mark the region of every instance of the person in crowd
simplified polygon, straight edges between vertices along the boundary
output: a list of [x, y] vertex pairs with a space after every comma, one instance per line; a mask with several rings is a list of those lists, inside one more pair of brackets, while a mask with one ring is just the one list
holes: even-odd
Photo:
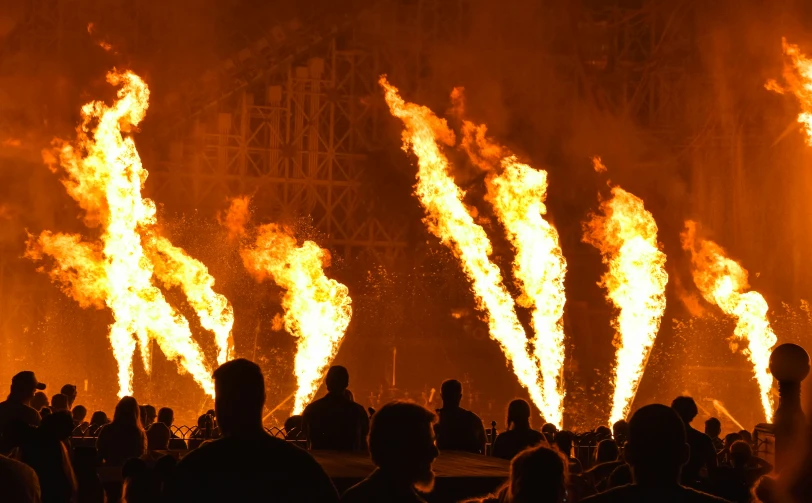
[[613, 471], [626, 462], [619, 459], [620, 450], [615, 440], [608, 438], [599, 442], [595, 451], [595, 465], [585, 472], [585, 477], [593, 486], [597, 491], [602, 491], [607, 488], [608, 480]]
[[150, 426], [150, 427], [147, 431], [147, 445], [148, 451], [164, 451], [168, 450], [171, 436], [170, 430], [162, 423], [158, 422]]
[[459, 406], [463, 395], [462, 385], [458, 380], [450, 379], [441, 384], [441, 396], [443, 407], [437, 410], [439, 419], [434, 428], [437, 439], [437, 445], [440, 450], [453, 450], [484, 454], [487, 439], [484, 427], [480, 418], [472, 412]]
[[612, 424], [612, 435], [618, 446], [622, 447], [625, 443], [628, 437], [628, 424], [626, 420], [621, 419]]
[[468, 500], [464, 503], [562, 503], [573, 500], [568, 498], [568, 479], [567, 462], [561, 453], [545, 445], [541, 445], [527, 449], [518, 454], [511, 462], [509, 480], [494, 494], [481, 499]]
[[432, 426], [436, 419], [435, 414], [416, 403], [404, 401], [395, 401], [382, 406], [372, 417], [369, 435], [369, 451], [376, 470], [365, 479], [346, 491], [341, 499], [342, 503], [382, 503], [387, 502], [410, 503], [425, 503], [418, 491], [427, 492], [432, 491], [434, 480], [433, 463], [439, 454]]
[[704, 433], [710, 438], [717, 453], [724, 448], [724, 443], [720, 437], [722, 429], [720, 419], [713, 417], [711, 417], [705, 421], [705, 426]]
[[8, 503], [41, 503], [41, 491], [39, 481], [35, 471], [29, 466], [24, 463], [14, 460], [0, 454], [0, 489], [2, 500]]
[[507, 426], [507, 430], [497, 436], [493, 446], [493, 456], [508, 460], [512, 459], [520, 452], [529, 447], [535, 446], [541, 443], [547, 443], [543, 435], [530, 427], [530, 406], [525, 400], [517, 399], [509, 403], [506, 422]]
[[187, 445], [184, 439], [180, 437], [172, 430], [174, 421], [174, 410], [168, 407], [163, 407], [157, 411], [157, 422], [165, 425], [169, 429], [170, 433], [169, 449], [174, 450], [187, 450]]
[[556, 426], [551, 423], [547, 423], [542, 426], [541, 431], [547, 441], [551, 445], [553, 445], [554, 439], [557, 432]]
[[41, 419], [43, 419], [47, 416], [52, 414], [52, 409], [49, 407], [44, 407], [39, 411]]
[[60, 393], [59, 393], [52, 396], [51, 401], [51, 407], [50, 407], [53, 412], [65, 411], [70, 412], [69, 403], [68, 397]]
[[322, 468], [308, 452], [268, 434], [263, 428], [262, 413], [265, 400], [265, 384], [261, 369], [253, 362], [243, 359], [234, 359], [220, 366], [213, 374], [215, 389], [215, 408], [223, 438], [210, 441], [188, 454], [178, 463], [174, 478], [167, 486], [166, 499], [173, 502], [250, 502], [254, 501], [298, 503], [321, 502], [337, 502], [338, 496], [332, 483]]
[[583, 503], [616, 503], [672, 502], [689, 503], [724, 503], [725, 500], [695, 490], [680, 484], [682, 466], [686, 464], [690, 457], [690, 447], [687, 441], [685, 424], [675, 410], [659, 403], [642, 407], [636, 411], [629, 422], [628, 440], [624, 452], [626, 460], [631, 467], [633, 483], [614, 488], [586, 499]]
[[349, 375], [347, 369], [341, 366], [333, 366], [328, 370], [325, 380], [328, 393], [323, 397], [310, 403], [304, 410], [302, 414], [302, 424], [311, 449], [316, 450], [357, 451], [367, 451], [366, 438], [369, 429], [369, 418], [363, 406], [352, 401], [346, 393], [349, 382]]
[[17, 455], [19, 460], [31, 467], [36, 473], [40, 483], [43, 503], [72, 503], [77, 495], [77, 482], [73, 469], [69, 452], [65, 442], [70, 436], [73, 429], [73, 422], [70, 413], [66, 411], [56, 411], [43, 420], [40, 426], [30, 438], [19, 447]]
[[752, 433], [747, 430], [741, 430], [737, 433], [740, 435], [742, 440], [746, 442], [750, 445], [755, 449], [756, 447], [753, 442], [753, 438]]
[[717, 453], [717, 464], [730, 466], [730, 449], [733, 444], [737, 441], [743, 440], [741, 435], [738, 433], [728, 433], [725, 437], [722, 450]]
[[189, 449], [196, 449], [206, 441], [215, 438], [214, 433], [214, 421], [212, 416], [208, 413], [202, 415], [198, 418], [197, 425], [191, 433], [189, 440]]
[[283, 427], [285, 435], [285, 439], [289, 441], [301, 441], [305, 439], [303, 430], [302, 415], [294, 415], [285, 420]]
[[37, 391], [31, 401], [30, 406], [39, 412], [43, 407], [49, 407], [50, 403], [47, 395], [42, 391]]
[[72, 409], [74, 405], [76, 399], [78, 395], [77, 387], [72, 384], [66, 384], [61, 387], [60, 394], [65, 395], [68, 401], [67, 409]]
[[613, 439], [609, 438], [600, 441], [595, 450], [595, 463], [598, 464], [617, 461], [619, 456], [619, 448], [616, 442]]
[[97, 436], [101, 428], [108, 424], [109, 420], [107, 414], [103, 411], [95, 411], [91, 417], [86, 434], [89, 436]]
[[116, 406], [112, 422], [101, 429], [98, 435], [97, 448], [99, 459], [107, 465], [120, 466], [129, 458], [142, 456], [146, 450], [146, 435], [139, 418], [139, 405], [134, 397], [123, 397]]
[[102, 483], [97, 471], [97, 457], [95, 447], [85, 446], [74, 446], [73, 453], [72, 462], [77, 482], [77, 503], [105, 503], [105, 495]]
[[749, 444], [741, 440], [737, 440], [729, 448], [729, 465], [719, 466], [711, 473], [711, 477], [715, 494], [735, 503], [749, 503], [751, 499], [751, 491], [758, 479], [772, 471], [772, 465], [757, 457], [753, 456], [752, 450]]
[[569, 465], [568, 469], [570, 474], [578, 474], [582, 473], [582, 465], [579, 460], [572, 455], [574, 439], [574, 433], [567, 431], [560, 431], [555, 435], [554, 444], [563, 455], [568, 459]]
[[602, 425], [596, 428], [594, 432], [594, 438], [599, 442], [605, 439], [612, 439], [612, 432], [610, 428], [606, 426]]
[[39, 426], [41, 419], [40, 414], [30, 405], [36, 391], [45, 389], [46, 385], [38, 381], [32, 371], [23, 371], [13, 376], [9, 395], [6, 400], [0, 403], [0, 454], [7, 454], [10, 449], [4, 441], [4, 433], [7, 426], [14, 421], [20, 421], [33, 426]]
[[691, 427], [690, 423], [698, 413], [698, 408], [693, 398], [686, 396], [679, 396], [672, 401], [671, 407], [684, 422], [687, 439], [690, 449], [690, 456], [688, 462], [682, 469], [682, 483], [688, 486], [698, 487], [709, 480], [709, 474], [717, 465], [717, 456], [712, 440], [705, 434]]
[[145, 422], [143, 425], [145, 429], [148, 429], [151, 425], [155, 423], [157, 417], [156, 408], [152, 405], [148, 404], [144, 406], [145, 412]]
[[87, 408], [81, 405], [76, 405], [71, 411], [71, 413], [73, 418], [74, 426], [77, 427], [85, 425], [85, 420], [87, 416]]

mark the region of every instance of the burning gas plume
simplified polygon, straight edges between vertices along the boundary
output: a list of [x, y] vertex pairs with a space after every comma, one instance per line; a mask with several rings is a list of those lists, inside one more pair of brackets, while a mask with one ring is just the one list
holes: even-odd
[[776, 80], [769, 80], [764, 87], [770, 90], [783, 94], [787, 92], [793, 93], [801, 105], [801, 111], [798, 116], [797, 120], [802, 126], [807, 138], [807, 144], [812, 145], [812, 60], [805, 56], [797, 45], [788, 43], [785, 37], [782, 41], [783, 51], [785, 58], [783, 74], [784, 85], [779, 84]]
[[143, 167], [132, 137], [126, 134], [135, 129], [144, 117], [148, 106], [149, 90], [143, 80], [130, 71], [120, 73], [114, 70], [107, 75], [108, 83], [120, 87], [117, 99], [111, 107], [100, 101], [88, 103], [82, 109], [82, 120], [75, 143], [55, 140], [53, 151], [43, 153], [54, 172], [60, 164], [67, 174], [63, 182], [69, 194], [84, 211], [84, 219], [88, 227], [101, 227], [100, 242], [86, 242], [78, 235], [55, 234], [48, 231], [30, 237], [26, 254], [32, 260], [43, 260], [47, 254], [56, 261], [46, 272], [83, 307], [106, 305], [112, 310], [115, 320], [110, 329], [109, 337], [118, 366], [119, 396], [132, 395], [132, 362], [137, 340], [145, 368], [149, 372], [150, 341], [154, 339], [167, 357], [178, 362], [180, 367], [190, 373], [208, 395], [214, 396], [214, 386], [200, 347], [194, 340], [187, 320], [166, 301], [162, 292], [153, 282], [153, 275], [167, 286], [180, 286], [201, 318], [201, 324], [214, 332], [218, 348], [218, 362], [227, 359], [233, 312], [226, 299], [212, 291], [214, 282], [204, 265], [156, 233], [156, 209], [153, 201], [142, 197], [141, 191], [148, 174]]
[[[519, 162], [516, 156], [502, 146], [492, 142], [487, 136], [487, 127], [464, 120], [460, 144], [473, 162], [488, 173], [486, 180], [487, 193], [486, 197], [506, 231], [508, 239], [515, 251], [513, 273], [522, 291], [516, 303], [532, 310], [532, 325], [534, 330], [533, 351], [541, 372], [542, 396], [541, 412], [547, 421], [562, 427], [564, 388], [560, 377], [565, 355], [563, 317], [566, 299], [564, 285], [566, 262], [560, 247], [558, 232], [544, 217], [546, 210], [547, 173]], [[462, 110], [461, 89], [456, 89], [452, 96], [457, 103], [458, 110]]]
[[[686, 221], [685, 229], [681, 235], [683, 249], [690, 252], [693, 278], [697, 287], [707, 301], [718, 306], [725, 313], [737, 319], [733, 337], [745, 341], [748, 345], [743, 351], [753, 364], [755, 376], [759, 386], [762, 405], [767, 421], [772, 422], [773, 408], [770, 393], [773, 379], [769, 371], [769, 359], [772, 347], [776, 344], [777, 338], [771, 327], [767, 317], [768, 306], [763, 296], [756, 291], [748, 291], [748, 272], [738, 263], [727, 257], [724, 249], [714, 242], [697, 237], [697, 222]], [[735, 350], [736, 346], [730, 346]]]
[[383, 76], [379, 81], [385, 92], [385, 98], [391, 113], [404, 123], [403, 138], [404, 150], [411, 149], [418, 159], [417, 183], [415, 193], [426, 212], [425, 222], [429, 230], [458, 257], [465, 272], [472, 283], [472, 289], [479, 308], [486, 314], [491, 337], [499, 343], [520, 382], [528, 391], [532, 400], [540, 410], [545, 409], [538, 364], [529, 354], [527, 336], [517, 316], [513, 300], [504, 285], [499, 268], [490, 260], [491, 244], [484, 229], [476, 223], [463, 202], [464, 193], [455, 183], [449, 172], [449, 162], [438, 143], [453, 146], [457, 140], [444, 119], [439, 118], [428, 108], [403, 101], [397, 90]]
[[589, 221], [584, 223], [583, 240], [599, 249], [603, 260], [609, 269], [603, 276], [599, 284], [607, 290], [607, 297], [619, 311], [612, 323], [615, 329], [616, 363], [614, 370], [614, 393], [610, 419], [610, 424], [626, 417], [632, 404], [649, 355], [658, 332], [666, 303], [665, 288], [669, 278], [665, 270], [666, 255], [659, 248], [657, 237], [658, 228], [652, 214], [644, 208], [643, 200], [616, 186], [611, 189], [612, 197], [600, 203], [600, 213], [592, 213]]

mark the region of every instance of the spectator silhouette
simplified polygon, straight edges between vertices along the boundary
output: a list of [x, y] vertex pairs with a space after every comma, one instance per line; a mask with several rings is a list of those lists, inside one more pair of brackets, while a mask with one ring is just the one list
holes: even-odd
[[60, 393], [66, 397], [68, 401], [67, 408], [72, 409], [76, 399], [78, 395], [77, 387], [72, 384], [66, 384], [61, 388]]
[[147, 447], [148, 451], [164, 451], [168, 450], [171, 436], [170, 430], [162, 423], [158, 422], [150, 426], [150, 427], [147, 431]]
[[506, 423], [508, 427], [506, 431], [498, 435], [494, 442], [492, 456], [508, 460], [512, 459], [520, 452], [529, 447], [535, 446], [546, 441], [543, 435], [530, 427], [530, 416], [531, 412], [529, 404], [524, 400], [519, 399], [511, 401], [508, 407]]
[[157, 415], [157, 422], [165, 425], [169, 429], [170, 433], [169, 449], [176, 450], [187, 450], [187, 445], [184, 439], [175, 434], [172, 430], [174, 421], [174, 412], [172, 408], [164, 407], [159, 409]]
[[623, 446], [627, 440], [628, 436], [628, 421], [622, 419], [615, 422], [612, 426], [612, 434], [614, 439], [619, 446]]
[[684, 423], [673, 409], [660, 404], [652, 404], [641, 408], [633, 415], [629, 423], [629, 437], [624, 453], [627, 461], [631, 466], [634, 483], [614, 488], [584, 500], [584, 503], [641, 503], [645, 502], [690, 503], [718, 503], [726, 501], [681, 485], [680, 484], [681, 467], [688, 461], [690, 454], [690, 447], [687, 443]]
[[556, 426], [551, 423], [547, 423], [542, 426], [541, 431], [545, 437], [548, 443], [552, 446], [554, 441], [555, 436], [557, 432]]
[[437, 440], [437, 445], [440, 450], [452, 450], [476, 453], [485, 453], [486, 436], [484, 427], [480, 418], [472, 412], [460, 407], [462, 396], [462, 386], [460, 382], [452, 379], [442, 383], [441, 390], [441, 396], [443, 403], [443, 407], [437, 410], [439, 419], [434, 428]]
[[603, 439], [598, 444], [595, 453], [595, 465], [585, 472], [586, 477], [598, 491], [606, 490], [609, 477], [616, 468], [625, 463], [619, 457], [619, 448], [616, 442], [611, 439]]
[[302, 414], [302, 424], [311, 449], [318, 450], [353, 451], [366, 451], [366, 436], [369, 430], [369, 418], [363, 406], [352, 401], [351, 396], [346, 393], [349, 382], [349, 375], [345, 367], [339, 366], [333, 366], [328, 370], [325, 381], [328, 392], [324, 397], [314, 401], [307, 406]]
[[39, 412], [43, 407], [48, 407], [50, 404], [48, 397], [45, 393], [41, 391], [37, 391], [31, 401], [30, 406]]
[[52, 411], [50, 407], [44, 407], [39, 411], [41, 419], [43, 419], [47, 416], [52, 414]]
[[570, 474], [580, 474], [582, 471], [582, 466], [579, 460], [572, 456], [572, 452], [574, 439], [574, 434], [568, 431], [560, 431], [555, 435], [554, 444], [565, 457], [568, 461], [568, 469]]
[[267, 433], [262, 426], [262, 412], [265, 400], [265, 386], [263, 374], [257, 365], [245, 359], [236, 359], [222, 365], [213, 373], [215, 388], [215, 408], [223, 437], [206, 443], [183, 458], [175, 471], [175, 479], [166, 492], [169, 501], [202, 503], [231, 501], [238, 502], [337, 502], [337, 493], [324, 471], [307, 452]]
[[741, 440], [737, 440], [729, 447], [729, 466], [721, 466], [715, 469], [711, 474], [715, 494], [736, 503], [749, 503], [751, 499], [751, 490], [760, 477], [769, 473], [773, 467], [765, 461], [753, 456], [752, 450], [749, 444]]
[[112, 422], [102, 428], [98, 435], [97, 448], [99, 459], [108, 465], [121, 466], [127, 459], [142, 456], [146, 450], [146, 435], [139, 418], [139, 407], [135, 398], [131, 397], [123, 397], [116, 406]]
[[704, 433], [710, 438], [717, 453], [724, 448], [724, 443], [720, 437], [722, 429], [720, 419], [712, 417], [705, 421]]
[[41, 419], [39, 413], [30, 405], [36, 391], [46, 389], [46, 384], [38, 382], [33, 372], [23, 371], [15, 375], [12, 379], [10, 392], [6, 400], [0, 403], [0, 454], [7, 454], [10, 449], [4, 439], [6, 427], [14, 421], [20, 421], [32, 426], [39, 426]]
[[52, 396], [50, 409], [51, 408], [52, 412], [65, 411], [70, 412], [69, 403], [68, 397], [60, 393]]
[[109, 423], [108, 417], [104, 411], [95, 411], [91, 417], [90, 423], [87, 430], [86, 434], [89, 436], [97, 436], [101, 428]]
[[611, 439], [603, 439], [598, 444], [595, 453], [595, 462], [599, 464], [602, 463], [617, 461], [619, 454], [619, 449], [617, 443]]
[[70, 455], [64, 441], [68, 439], [73, 429], [73, 423], [71, 415], [66, 411], [57, 411], [43, 420], [41, 425], [27, 442], [23, 443], [18, 450], [18, 459], [33, 468], [40, 482], [43, 503], [71, 503], [76, 496], [77, 484], [72, 465]]
[[72, 409], [71, 413], [75, 427], [82, 426], [87, 416], [87, 408], [81, 405], [78, 405]]
[[149, 404], [144, 406], [145, 412], [145, 419], [144, 428], [147, 429], [156, 421], [157, 416], [155, 407]]
[[688, 463], [682, 468], [682, 483], [692, 487], [697, 487], [708, 481], [710, 472], [717, 466], [716, 450], [711, 439], [705, 434], [691, 427], [690, 424], [699, 412], [693, 398], [686, 396], [680, 396], [673, 400], [671, 406], [683, 421], [685, 426], [687, 441], [690, 447], [690, 457]]
[[9, 503], [41, 503], [41, 494], [39, 480], [34, 470], [29, 466], [24, 463], [8, 458], [0, 454], [0, 494], [2, 497], [2, 501]]
[[423, 499], [416, 491], [430, 492], [433, 487], [434, 479], [432, 465], [439, 453], [435, 443], [432, 425], [436, 418], [432, 412], [413, 402], [395, 401], [385, 405], [372, 416], [369, 437], [369, 448], [371, 457], [377, 468], [371, 475], [345, 492], [341, 499], [342, 503], [423, 503]]

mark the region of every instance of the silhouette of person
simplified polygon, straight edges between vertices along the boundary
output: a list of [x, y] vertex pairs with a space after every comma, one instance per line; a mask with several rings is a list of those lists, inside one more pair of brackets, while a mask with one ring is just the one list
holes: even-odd
[[686, 396], [680, 396], [673, 400], [671, 406], [677, 413], [684, 423], [688, 443], [690, 447], [690, 457], [688, 463], [682, 468], [682, 483], [692, 487], [696, 487], [707, 481], [710, 473], [717, 465], [716, 450], [711, 439], [705, 434], [691, 427], [690, 423], [698, 413], [698, 408], [693, 398]]
[[572, 456], [572, 452], [574, 439], [574, 434], [568, 431], [558, 431], [554, 440], [554, 444], [563, 455], [568, 459], [569, 467], [569, 474], [579, 474], [583, 471], [581, 463], [578, 459]]
[[345, 492], [341, 499], [342, 503], [424, 503], [424, 499], [416, 491], [430, 492], [433, 487], [434, 479], [432, 465], [439, 453], [435, 443], [434, 433], [432, 427], [436, 417], [432, 412], [413, 402], [395, 401], [382, 406], [372, 417], [369, 435], [369, 447], [371, 458], [377, 468], [371, 475]]
[[145, 412], [145, 421], [143, 425], [146, 430], [156, 421], [157, 416], [155, 407], [149, 404], [144, 406]]
[[765, 461], [753, 455], [750, 445], [742, 440], [737, 440], [729, 447], [729, 453], [730, 466], [721, 466], [710, 472], [715, 494], [734, 502], [741, 503], [749, 503], [751, 499], [751, 490], [758, 479], [772, 471], [772, 465]]
[[721, 503], [727, 501], [680, 485], [681, 467], [686, 464], [690, 456], [690, 447], [687, 443], [684, 423], [673, 409], [661, 404], [651, 404], [637, 410], [629, 422], [629, 435], [624, 453], [626, 460], [631, 467], [634, 483], [614, 488], [584, 500], [584, 503], [636, 503], [653, 502], [676, 503]]
[[261, 369], [254, 363], [244, 359], [235, 359], [220, 366], [213, 374], [215, 389], [215, 408], [223, 438], [208, 442], [188, 454], [178, 463], [174, 481], [170, 483], [167, 492], [168, 501], [201, 503], [235, 501], [291, 502], [335, 502], [338, 498], [334, 487], [321, 466], [305, 451], [267, 433], [262, 426], [262, 412], [265, 400], [265, 384]]
[[31, 401], [30, 406], [39, 412], [43, 407], [49, 407], [50, 403], [48, 397], [45, 393], [41, 391], [37, 391]]
[[724, 448], [724, 443], [720, 436], [722, 429], [720, 419], [712, 417], [705, 421], [704, 433], [710, 438], [717, 453]]
[[494, 442], [492, 456], [509, 460], [525, 449], [539, 444], [546, 441], [542, 433], [530, 428], [530, 416], [531, 412], [529, 404], [524, 400], [518, 399], [510, 402], [507, 412], [507, 417], [506, 421], [507, 427], [506, 431], [498, 435]]
[[101, 428], [109, 423], [108, 417], [104, 411], [95, 411], [91, 417], [90, 423], [88, 427], [88, 431], [85, 433], [89, 436], [97, 436]]
[[70, 411], [69, 405], [69, 401], [68, 397], [60, 393], [54, 395], [51, 399], [51, 407], [52, 412], [65, 411]]
[[36, 391], [45, 389], [46, 385], [38, 381], [32, 371], [21, 371], [12, 378], [10, 392], [6, 400], [0, 403], [0, 454], [7, 454], [10, 449], [4, 439], [6, 427], [14, 421], [20, 421], [32, 426], [39, 426], [41, 419], [38, 411], [30, 406], [32, 400]]
[[176, 450], [183, 450], [187, 449], [187, 445], [184, 439], [179, 437], [172, 429], [174, 421], [174, 412], [172, 408], [164, 407], [159, 409], [157, 415], [157, 422], [165, 425], [169, 429], [170, 433], [169, 449]]
[[74, 426], [77, 427], [83, 425], [84, 422], [87, 416], [87, 408], [81, 405], [77, 405], [71, 410], [71, 414], [73, 418]]
[[312, 450], [359, 451], [366, 451], [366, 436], [369, 430], [369, 418], [363, 406], [352, 401], [351, 394], [347, 396], [347, 389], [349, 382], [349, 375], [347, 369], [341, 366], [333, 366], [328, 371], [325, 378], [325, 382], [328, 392], [325, 396], [309, 404], [302, 413], [302, 424], [305, 435]]
[[171, 436], [171, 433], [169, 429], [164, 423], [157, 422], [150, 426], [146, 433], [147, 437], [147, 447], [148, 451], [164, 451], [168, 450]]
[[77, 484], [70, 457], [65, 441], [69, 438], [73, 428], [73, 422], [70, 413], [66, 411], [56, 411], [42, 421], [40, 426], [29, 439], [20, 446], [18, 450], [19, 460], [33, 468], [36, 473], [40, 483], [43, 503], [68, 503], [74, 501], [77, 490]]
[[619, 446], [623, 446], [627, 440], [628, 436], [628, 421], [622, 419], [615, 422], [612, 426], [612, 434], [614, 439]]
[[41, 493], [39, 481], [35, 471], [29, 466], [24, 463], [6, 457], [0, 454], [0, 485], [3, 501], [10, 503], [41, 503]]
[[619, 459], [619, 448], [615, 440], [608, 438], [599, 442], [595, 451], [595, 465], [585, 472], [586, 477], [598, 491], [606, 490], [609, 477], [616, 468], [626, 462]]
[[60, 394], [65, 395], [68, 401], [67, 409], [72, 409], [74, 403], [78, 395], [77, 387], [72, 384], [66, 384], [60, 389]]
[[116, 466], [121, 466], [127, 459], [142, 456], [146, 450], [146, 435], [139, 418], [139, 407], [135, 398], [124, 396], [116, 406], [112, 422], [102, 428], [99, 433], [96, 446], [100, 460], [109, 465]]
[[486, 441], [485, 429], [480, 418], [472, 412], [460, 407], [462, 396], [462, 384], [457, 380], [450, 379], [441, 384], [441, 396], [443, 403], [443, 407], [437, 410], [439, 419], [434, 428], [437, 440], [437, 445], [440, 450], [453, 450], [484, 454]]

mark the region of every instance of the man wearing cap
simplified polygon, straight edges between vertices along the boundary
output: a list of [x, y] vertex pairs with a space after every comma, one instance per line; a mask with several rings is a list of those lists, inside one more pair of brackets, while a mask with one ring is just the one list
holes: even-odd
[[3, 435], [8, 425], [14, 422], [23, 422], [34, 427], [39, 426], [41, 417], [38, 412], [29, 405], [36, 391], [46, 389], [46, 385], [38, 381], [32, 371], [21, 371], [12, 378], [10, 393], [6, 401], [0, 402], [0, 455], [5, 453], [9, 450]]

